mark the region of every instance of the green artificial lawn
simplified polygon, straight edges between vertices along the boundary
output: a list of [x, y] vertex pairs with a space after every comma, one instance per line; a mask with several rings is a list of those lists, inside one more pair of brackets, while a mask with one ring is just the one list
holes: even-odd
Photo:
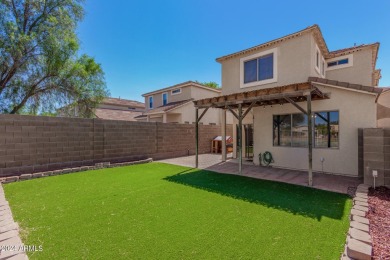
[[342, 252], [349, 223], [348, 216], [352, 204], [350, 199], [345, 195], [298, 186], [206, 171], [159, 163], [146, 164], [76, 173], [8, 184], [4, 185], [6, 196], [11, 206], [14, 217], [21, 227], [22, 240], [27, 245], [43, 246], [43, 251], [28, 254], [31, 259], [295, 259], [339, 259]]

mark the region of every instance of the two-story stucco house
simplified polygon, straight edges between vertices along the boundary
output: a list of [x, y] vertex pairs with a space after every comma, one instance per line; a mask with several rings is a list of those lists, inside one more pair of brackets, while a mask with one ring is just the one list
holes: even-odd
[[[239, 148], [235, 142], [234, 156], [252, 156], [256, 166], [260, 163], [259, 155], [267, 151], [272, 154], [274, 167], [314, 171], [351, 176], [361, 175], [363, 166], [359, 165], [358, 128], [377, 128], [377, 101], [382, 89], [377, 87], [381, 72], [376, 67], [379, 43], [355, 46], [330, 52], [318, 26], [314, 25], [298, 32], [240, 51], [216, 59], [222, 65], [222, 95], [216, 99], [204, 99], [195, 101], [195, 106], [200, 110], [207, 108], [217, 108], [235, 113], [234, 125], [242, 127], [236, 127], [234, 139], [242, 142]], [[245, 140], [253, 140], [253, 148], [245, 144]], [[247, 138], [244, 134], [249, 134], [252, 138]]]
[[[197, 99], [217, 97], [221, 95], [221, 90], [208, 87], [193, 81], [190, 81], [182, 83], [176, 85], [150, 92], [142, 95], [145, 99], [146, 108], [146, 112], [135, 118], [137, 121], [170, 123], [189, 124], [195, 123], [195, 112], [193, 101]], [[200, 122], [202, 124], [221, 125], [221, 111], [217, 109], [211, 109], [208, 114], [204, 116]]]

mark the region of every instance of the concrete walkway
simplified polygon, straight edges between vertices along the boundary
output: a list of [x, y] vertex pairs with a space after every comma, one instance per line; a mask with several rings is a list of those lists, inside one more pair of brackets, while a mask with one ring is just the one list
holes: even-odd
[[[220, 154], [202, 154], [200, 155], [199, 156], [199, 169], [205, 169], [222, 162], [222, 158]], [[173, 164], [182, 166], [195, 168], [195, 156], [184, 156], [186, 157], [181, 157], [169, 159], [161, 160], [158, 162]]]
[[[292, 170], [278, 168], [257, 166], [247, 162], [243, 164], [242, 176], [260, 179], [282, 182], [304, 186], [308, 186], [308, 175], [306, 171]], [[347, 194], [354, 190], [362, 181], [361, 179], [353, 177], [341, 176], [321, 173], [313, 173], [313, 187], [319, 189]], [[226, 174], [234, 174], [238, 175], [238, 167], [237, 160], [233, 159], [229, 160], [226, 162], [221, 162], [221, 154], [203, 154], [199, 156], [199, 168]], [[195, 156], [187, 156], [164, 160], [159, 161], [161, 162], [190, 167], [194, 167], [195, 163]]]

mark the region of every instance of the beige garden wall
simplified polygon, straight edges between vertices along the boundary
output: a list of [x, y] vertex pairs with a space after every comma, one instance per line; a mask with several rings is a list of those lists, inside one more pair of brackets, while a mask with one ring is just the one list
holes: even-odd
[[[328, 111], [339, 110], [339, 148], [335, 149], [323, 148], [313, 148], [313, 169], [316, 171], [322, 171], [320, 158], [325, 157], [324, 168], [324, 172], [353, 176], [358, 176], [358, 128], [369, 128], [376, 127], [376, 109], [375, 96], [331, 87], [325, 87], [319, 86], [320, 90], [326, 93], [331, 92], [331, 98], [327, 100], [317, 101], [313, 101], [312, 106], [313, 111]], [[267, 151], [271, 152], [275, 161], [273, 165], [278, 167], [307, 170], [308, 166], [308, 148], [276, 147], [273, 146], [273, 115], [292, 113], [301, 113], [296, 108], [289, 104], [272, 106], [254, 108], [255, 121], [254, 128], [254, 163], [259, 165], [258, 154]], [[300, 105], [306, 108], [306, 102], [301, 102]]]
[[[97, 162], [111, 162], [128, 161], [147, 158], [160, 159], [191, 155], [195, 153], [195, 129], [194, 125], [120, 121], [95, 119], [66, 118], [8, 115], [0, 115], [0, 177], [18, 175], [25, 173], [42, 172], [56, 169], [78, 167], [84, 165], [92, 165]], [[211, 153], [211, 140], [221, 134], [221, 127], [213, 125], [200, 125], [199, 130], [199, 153]], [[228, 135], [231, 134], [231, 126], [228, 126]]]

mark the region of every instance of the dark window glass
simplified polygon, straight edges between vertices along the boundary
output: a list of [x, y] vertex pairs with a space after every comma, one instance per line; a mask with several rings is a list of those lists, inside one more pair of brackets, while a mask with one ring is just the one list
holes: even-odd
[[297, 147], [304, 147], [308, 146], [308, 126], [307, 115], [301, 114], [293, 114], [292, 117], [292, 146]]
[[248, 83], [252, 82], [257, 81], [257, 59], [253, 60], [252, 60], [244, 62], [244, 83]]
[[337, 65], [337, 61], [333, 62], [329, 62], [328, 65], [327, 63], [328, 67], [336, 66]]
[[319, 54], [317, 50], [316, 55], [316, 65], [319, 69]]
[[149, 107], [150, 109], [153, 108], [153, 97], [149, 97]]
[[262, 57], [258, 59], [259, 64], [258, 68], [259, 72], [258, 70], [259, 79], [257, 80], [262, 80], [271, 79], [273, 78], [273, 53]]
[[174, 89], [176, 90], [172, 90], [172, 94], [176, 94], [181, 92], [181, 89]]
[[330, 114], [330, 129], [331, 139], [331, 143], [330, 147], [335, 148], [339, 147], [339, 112], [337, 111], [332, 111], [334, 112], [329, 112]]
[[347, 64], [348, 64], [348, 59], [343, 59], [338, 61], [338, 65]]
[[[301, 114], [291, 114], [287, 115], [273, 115], [273, 146], [308, 147], [308, 119], [307, 115]], [[318, 148], [335, 148], [339, 147], [339, 111], [330, 111], [328, 112], [318, 112], [314, 113], [314, 146]]]
[[321, 112], [315, 113], [315, 130], [314, 134], [315, 140], [315, 147], [330, 148], [335, 148], [339, 147], [339, 111], [332, 111], [330, 112]]
[[273, 119], [274, 123], [273, 129], [274, 128], [273, 138], [273, 142], [274, 146], [291, 146], [291, 115], [274, 115]]
[[166, 105], [168, 102], [168, 96], [165, 92], [163, 95], [163, 105]]

